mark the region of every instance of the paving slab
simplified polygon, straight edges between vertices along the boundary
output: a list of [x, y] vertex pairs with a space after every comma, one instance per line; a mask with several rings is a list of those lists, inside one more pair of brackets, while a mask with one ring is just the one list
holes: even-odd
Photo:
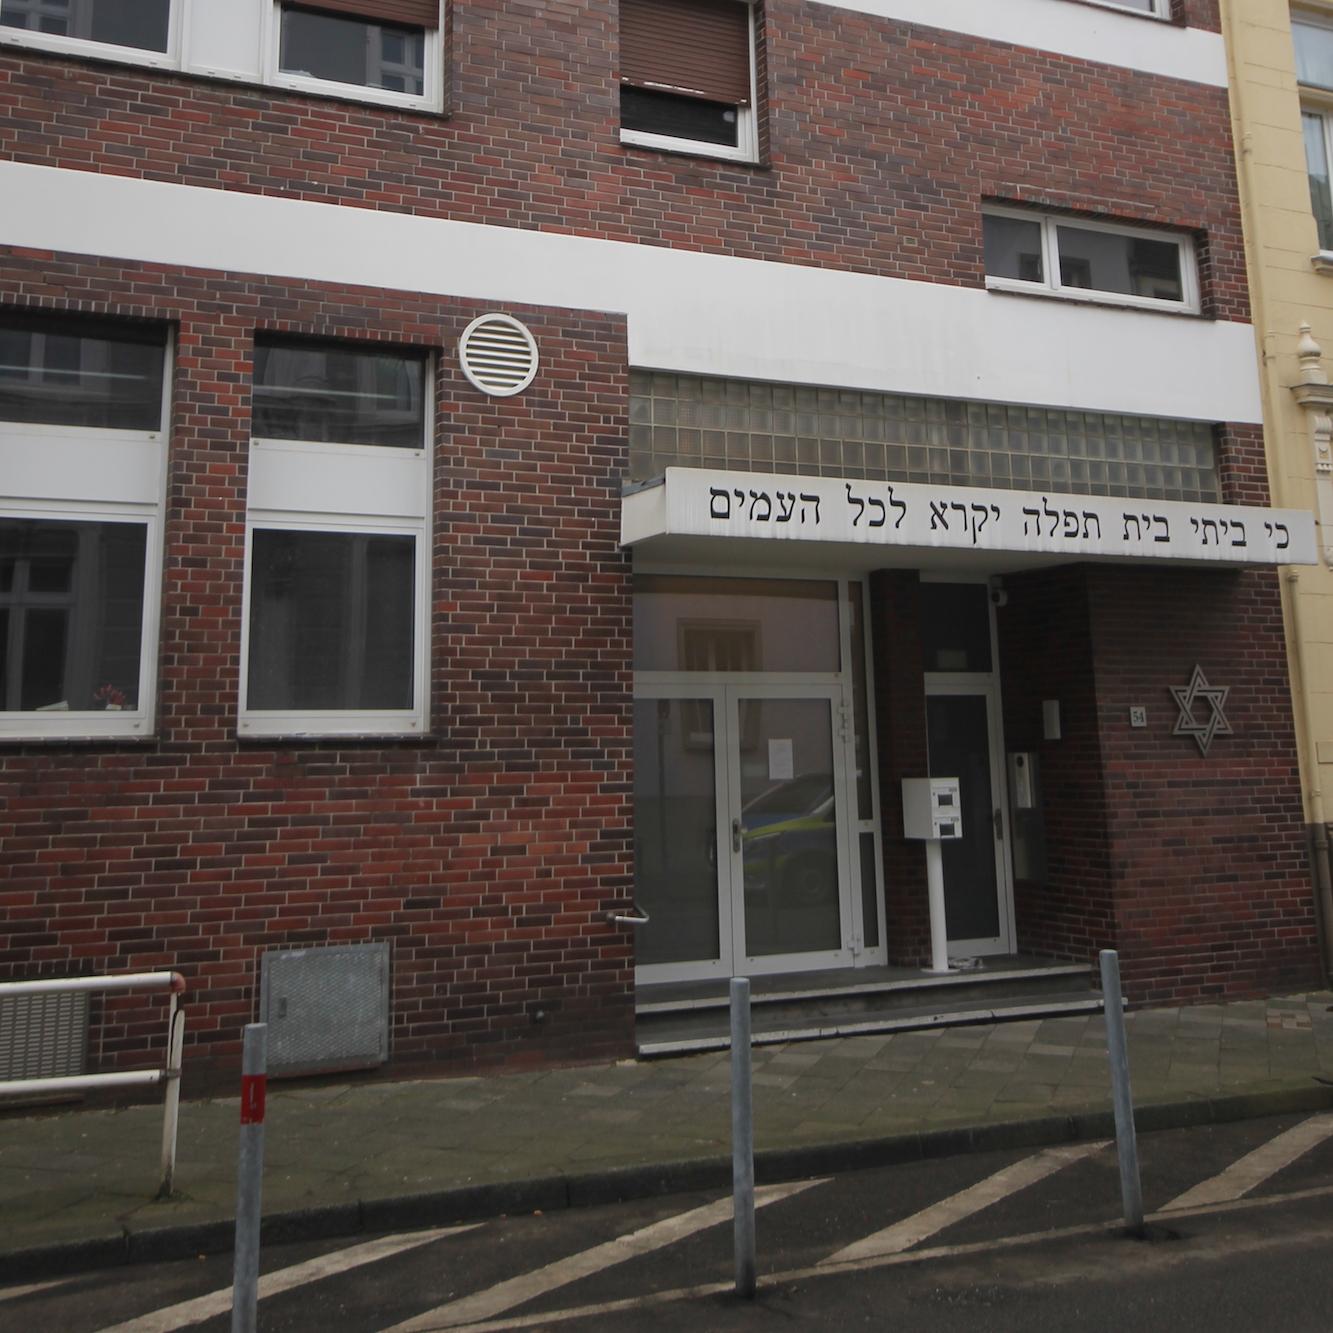
[[[376, 1078], [270, 1083], [266, 1130], [265, 1225], [284, 1238], [463, 1220], [531, 1207], [549, 1208], [686, 1188], [725, 1188], [729, 1177], [729, 1063], [725, 1052], [673, 1059], [453, 1078], [388, 1081]], [[976, 1148], [1015, 1147], [1106, 1135], [1110, 1103], [1101, 1015], [765, 1046], [754, 1051], [757, 1171], [769, 1179]], [[186, 1067], [175, 1198], [156, 1201], [161, 1109], [147, 1104], [114, 1109], [0, 1110], [0, 1281], [80, 1266], [227, 1248], [233, 1222], [239, 1103], [235, 1098], [191, 1099]], [[1224, 1005], [1138, 1011], [1127, 1016], [1132, 1081], [1141, 1129], [1333, 1106], [1333, 992], [1314, 993]]]

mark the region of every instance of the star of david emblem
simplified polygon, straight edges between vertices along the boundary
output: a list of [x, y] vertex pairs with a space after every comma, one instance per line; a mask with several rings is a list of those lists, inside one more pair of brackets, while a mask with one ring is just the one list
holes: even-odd
[[[1180, 710], [1180, 715], [1173, 730], [1173, 735], [1194, 737], [1202, 755], [1206, 756], [1214, 737], [1218, 735], [1232, 735], [1233, 731], [1223, 712], [1230, 687], [1210, 687], [1200, 667], [1196, 663], [1188, 686], [1170, 686], [1170, 691]], [[1195, 708], [1196, 701], [1206, 705], [1208, 711], [1206, 722], [1196, 721]]]

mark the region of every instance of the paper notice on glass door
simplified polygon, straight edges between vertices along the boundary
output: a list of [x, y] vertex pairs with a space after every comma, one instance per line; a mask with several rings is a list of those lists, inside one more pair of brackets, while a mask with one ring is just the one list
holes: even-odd
[[793, 739], [789, 738], [770, 738], [768, 742], [768, 776], [770, 781], [788, 781], [794, 777]]

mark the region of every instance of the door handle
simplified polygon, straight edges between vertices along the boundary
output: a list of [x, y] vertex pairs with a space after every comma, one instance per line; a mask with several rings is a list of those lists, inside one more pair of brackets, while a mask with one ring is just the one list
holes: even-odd
[[998, 840], [1003, 840], [1003, 821], [1001, 809], [996, 808], [993, 813], [994, 837]]
[[742, 827], [740, 818], [735, 818], [731, 821], [732, 841], [732, 849], [734, 853], [740, 853], [742, 850]]

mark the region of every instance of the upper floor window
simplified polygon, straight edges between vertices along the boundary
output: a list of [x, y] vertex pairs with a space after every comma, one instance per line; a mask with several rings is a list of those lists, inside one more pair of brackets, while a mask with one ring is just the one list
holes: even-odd
[[0, 737], [140, 736], [151, 729], [165, 475], [165, 404], [167, 337], [164, 329], [45, 314], [0, 313], [0, 475], [7, 481], [0, 502]]
[[279, 27], [275, 81], [302, 84], [306, 81], [380, 90], [420, 98], [426, 93], [428, 40], [438, 25], [438, 0], [319, 0], [313, 4], [278, 2]]
[[1330, 163], [1333, 159], [1333, 25], [1326, 25], [1313, 19], [1293, 15], [1292, 29], [1295, 46], [1297, 76], [1302, 91], [1302, 122], [1311, 202], [1317, 226], [1320, 250], [1333, 252], [1333, 192], [1330, 187]]
[[0, 26], [143, 51], [167, 52], [169, 43], [171, 0], [0, 0]]
[[756, 160], [758, 149], [755, 106], [754, 16], [752, 6], [739, 0], [620, 0], [621, 142], [745, 161]]
[[1171, 15], [1171, 0], [1090, 0], [1091, 3], [1110, 8], [1122, 9], [1168, 19]]
[[1196, 312], [1200, 307], [1193, 243], [1184, 235], [1057, 216], [1039, 215], [1019, 210], [987, 209], [983, 215], [986, 284], [990, 288], [1029, 291], [1149, 308]]
[[77, 55], [85, 54], [303, 90], [403, 106], [437, 108], [443, 105], [442, 0], [11, 0], [0, 0], [0, 40]]
[[418, 734], [425, 729], [426, 707], [430, 483], [426, 360], [419, 354], [358, 344], [260, 337], [256, 340], [252, 411], [244, 663], [239, 729], [242, 735]]

